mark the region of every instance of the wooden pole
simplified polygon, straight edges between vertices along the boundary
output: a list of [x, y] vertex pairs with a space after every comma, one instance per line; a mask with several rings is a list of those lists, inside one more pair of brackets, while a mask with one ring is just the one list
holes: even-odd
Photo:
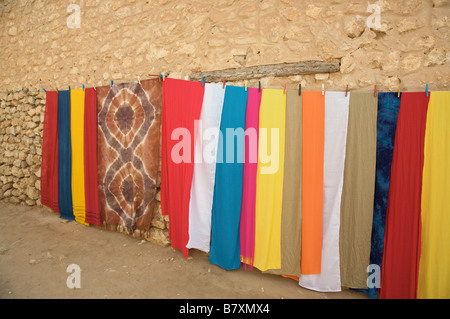
[[209, 71], [192, 73], [190, 76], [190, 80], [199, 81], [204, 77], [205, 81], [210, 82], [222, 82], [224, 78], [228, 81], [234, 81], [254, 79], [268, 77], [273, 77], [288, 76], [304, 74], [329, 73], [340, 72], [340, 62], [335, 62], [331, 63], [318, 61], [303, 61], [305, 62], [289, 63], [285, 63], [257, 66]]

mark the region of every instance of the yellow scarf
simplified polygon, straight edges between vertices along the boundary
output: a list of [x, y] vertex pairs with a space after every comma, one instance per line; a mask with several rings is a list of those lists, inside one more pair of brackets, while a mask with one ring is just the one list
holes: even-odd
[[88, 225], [85, 221], [85, 199], [84, 176], [84, 113], [85, 95], [83, 89], [78, 89], [76, 90], [71, 90], [71, 136], [72, 158], [72, 190], [73, 212], [76, 221], [84, 225]]
[[283, 186], [284, 163], [285, 145], [285, 130], [286, 96], [282, 90], [263, 89], [262, 98], [260, 108], [259, 123], [258, 162], [256, 188], [255, 229], [255, 239], [254, 266], [263, 271], [270, 269], [281, 269], [281, 221]]
[[450, 299], [450, 233], [448, 228], [450, 224], [450, 207], [448, 203], [450, 190], [450, 134], [450, 92], [430, 92], [430, 98], [428, 107], [424, 149], [424, 162], [422, 188], [422, 204], [421, 219], [422, 223], [421, 240], [421, 256], [420, 260], [417, 298], [435, 298]]

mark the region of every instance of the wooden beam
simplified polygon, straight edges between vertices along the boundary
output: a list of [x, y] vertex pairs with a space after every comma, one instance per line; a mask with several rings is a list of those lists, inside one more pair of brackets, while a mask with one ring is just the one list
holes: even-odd
[[190, 80], [197, 81], [201, 81], [202, 77], [208, 82], [221, 82], [224, 78], [228, 81], [234, 81], [254, 79], [268, 77], [272, 77], [289, 76], [303, 74], [330, 73], [339, 72], [340, 68], [340, 63], [338, 62], [333, 63], [317, 61], [303, 61], [305, 62], [289, 63], [284, 63], [258, 66], [228, 69], [203, 72], [197, 72], [190, 75]]

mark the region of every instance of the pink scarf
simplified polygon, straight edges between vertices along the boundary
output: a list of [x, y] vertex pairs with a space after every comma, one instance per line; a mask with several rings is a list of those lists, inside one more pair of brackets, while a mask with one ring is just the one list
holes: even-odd
[[262, 91], [260, 92], [255, 88], [249, 88], [248, 98], [246, 112], [246, 118], [245, 159], [243, 173], [243, 187], [240, 226], [240, 249], [241, 261], [246, 269], [247, 264], [251, 270], [253, 266], [253, 262], [255, 243], [255, 214], [256, 192], [256, 181], [258, 160], [258, 141], [259, 119], [259, 113]]

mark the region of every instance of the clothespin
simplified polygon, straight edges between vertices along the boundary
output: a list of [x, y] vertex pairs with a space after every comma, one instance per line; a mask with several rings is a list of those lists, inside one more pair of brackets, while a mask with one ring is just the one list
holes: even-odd
[[261, 91], [261, 81], [259, 81], [259, 84], [258, 93], [262, 92]]
[[205, 80], [203, 76], [202, 78], [202, 85], [204, 88], [205, 84]]
[[377, 85], [374, 85], [374, 97], [377, 97]]
[[346, 88], [345, 97], [347, 97], [348, 91], [348, 85], [346, 85]]
[[398, 98], [400, 98], [400, 83], [398, 86]]
[[43, 89], [44, 92], [47, 93], [46, 89]]
[[70, 85], [68, 86], [69, 92], [71, 90]]
[[93, 87], [96, 92], [96, 88], [94, 83], [93, 82]]
[[322, 84], [322, 95], [324, 95], [324, 84]]
[[56, 92], [59, 92], [57, 87], [55, 87]]
[[301, 84], [299, 84], [299, 96], [301, 96], [302, 91]]
[[85, 85], [83, 83], [82, 88], [84, 92], [85, 90]]
[[283, 94], [286, 94], [286, 83], [284, 83], [283, 92]]
[[111, 85], [110, 85], [112, 89], [113, 85], [113, 80], [111, 80]]
[[428, 97], [429, 96], [428, 91], [428, 84], [426, 84], [426, 97]]
[[225, 87], [226, 79], [223, 79], [223, 89], [225, 89]]
[[138, 83], [141, 84], [140, 77], [139, 75], [138, 78]]
[[244, 81], [245, 85], [245, 91], [247, 91], [248, 84], [248, 80], [246, 80]]

